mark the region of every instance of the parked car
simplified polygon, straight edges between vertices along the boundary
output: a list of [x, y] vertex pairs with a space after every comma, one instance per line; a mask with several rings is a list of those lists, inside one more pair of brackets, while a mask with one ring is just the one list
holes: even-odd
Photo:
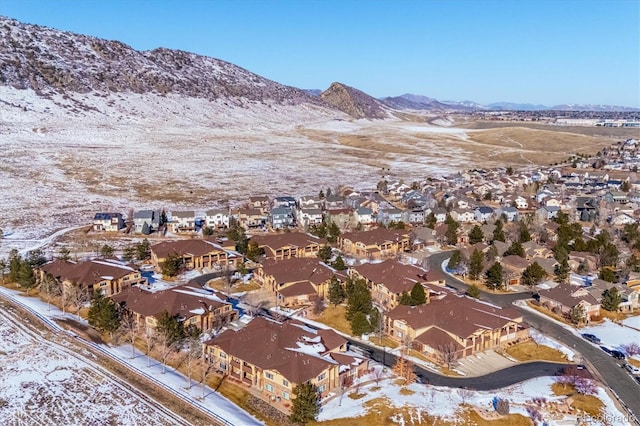
[[632, 365], [627, 363], [628, 364], [624, 364], [624, 368], [630, 373], [634, 375], [639, 375], [640, 373], [640, 369]]
[[592, 334], [582, 334], [581, 336], [586, 340], [587, 340], [595, 344], [600, 344], [601, 342], [601, 340], [596, 336]]
[[616, 359], [622, 360], [626, 359], [626, 357], [624, 353], [618, 350], [611, 350], [610, 353], [610, 355], [614, 357]]
[[600, 348], [605, 352], [610, 355], [612, 355], [612, 350], [605, 346], [602, 346], [601, 344]]

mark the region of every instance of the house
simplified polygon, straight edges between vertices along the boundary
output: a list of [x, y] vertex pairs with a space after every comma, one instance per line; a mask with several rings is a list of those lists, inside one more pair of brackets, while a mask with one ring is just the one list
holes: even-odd
[[134, 227], [135, 233], [140, 234], [148, 235], [155, 230], [159, 229], [159, 215], [157, 211], [149, 210], [142, 210], [134, 213], [133, 217]]
[[513, 222], [517, 221], [519, 217], [519, 213], [517, 208], [510, 206], [506, 207], [504, 207], [499, 210], [500, 216], [504, 215], [507, 219], [507, 221], [512, 222]]
[[146, 285], [147, 281], [136, 268], [114, 260], [106, 259], [98, 259], [78, 263], [59, 259], [45, 264], [36, 269], [35, 274], [38, 282], [42, 282], [46, 274], [51, 276], [67, 290], [77, 286], [91, 295], [96, 292], [100, 292], [105, 296], [111, 296], [119, 293], [130, 286], [141, 285]]
[[408, 222], [413, 225], [420, 225], [424, 224], [425, 218], [425, 211], [420, 208], [415, 208], [409, 211], [408, 212]]
[[625, 204], [629, 201], [628, 196], [626, 192], [616, 191], [608, 191], [603, 197], [606, 202], [611, 203], [616, 203]]
[[203, 355], [213, 368], [231, 380], [249, 388], [252, 394], [280, 410], [286, 412], [290, 410], [294, 387], [304, 383], [311, 383], [316, 386], [321, 400], [339, 391], [344, 376], [349, 376], [353, 379], [363, 376], [369, 369], [367, 359], [347, 350], [347, 341], [332, 330], [314, 330], [295, 320], [279, 322], [259, 317], [252, 320], [240, 330], [227, 330], [210, 340], [203, 342]]
[[224, 266], [234, 266], [243, 261], [243, 256], [238, 252], [224, 248], [220, 245], [212, 241], [204, 239], [190, 239], [188, 240], [183, 240], [165, 241], [150, 247], [151, 255], [151, 260], [156, 269], [159, 269], [169, 255], [180, 256], [186, 268], [190, 269], [211, 268], [215, 265]]
[[544, 307], [556, 313], [568, 316], [577, 305], [581, 305], [584, 309], [586, 322], [590, 322], [592, 318], [600, 316], [600, 303], [584, 286], [578, 286], [562, 283], [553, 288], [538, 290], [540, 304]]
[[637, 223], [636, 222], [636, 221], [633, 217], [626, 213], [619, 213], [612, 217], [610, 223], [615, 226], [620, 226]]
[[323, 199], [317, 196], [303, 196], [299, 198], [297, 202], [297, 206], [302, 209], [303, 208], [321, 208]]
[[602, 301], [604, 291], [612, 289], [613, 287], [617, 288], [618, 292], [622, 298], [622, 300], [618, 307], [618, 312], [632, 312], [640, 307], [640, 303], [639, 299], [640, 295], [640, 288], [635, 289], [623, 284], [613, 283], [608, 282], [601, 279], [595, 279], [590, 283], [592, 284], [586, 288], [594, 297], [598, 302]]
[[578, 220], [586, 222], [591, 222], [595, 220], [597, 216], [597, 203], [595, 199], [591, 197], [578, 197], [576, 200], [576, 212]]
[[361, 225], [367, 227], [375, 223], [375, 218], [372, 209], [363, 207], [358, 207], [360, 208], [355, 209], [353, 215], [354, 213], [354, 221], [357, 225]]
[[514, 201], [515, 205], [516, 208], [520, 210], [524, 209], [528, 209], [529, 205], [528, 201], [523, 197], [522, 196], [518, 196]]
[[[366, 263], [348, 268], [348, 274], [353, 277], [364, 279], [371, 292], [373, 302], [387, 310], [393, 309], [398, 305], [403, 292], [410, 293], [416, 283], [421, 283], [425, 282], [426, 274], [426, 270], [417, 266], [408, 264], [404, 264], [394, 260], [389, 260], [379, 263]], [[425, 291], [428, 301], [429, 291]]]
[[395, 208], [390, 208], [384, 209], [379, 210], [378, 218], [378, 222], [382, 223], [384, 226], [388, 226], [392, 222], [397, 223], [401, 222], [406, 223], [408, 222], [408, 215], [407, 211]]
[[97, 231], [116, 232], [125, 227], [124, 220], [122, 214], [118, 213], [106, 213], [102, 212], [95, 214], [93, 219], [92, 226], [93, 231]]
[[193, 326], [204, 332], [214, 329], [218, 329], [224, 325], [238, 318], [238, 312], [233, 309], [231, 303], [227, 302], [226, 296], [211, 290], [205, 289], [197, 284], [187, 284], [155, 292], [147, 291], [144, 285], [136, 287], [130, 287], [112, 297], [113, 301], [127, 311], [133, 314], [139, 326], [149, 331], [155, 330], [158, 320], [165, 310], [172, 317], [177, 317], [184, 327]]
[[267, 218], [264, 213], [262, 209], [250, 208], [241, 208], [235, 212], [234, 216], [240, 226], [247, 230], [252, 229], [260, 228], [264, 228], [266, 224]]
[[272, 208], [270, 212], [268, 217], [269, 223], [273, 229], [285, 229], [290, 227], [295, 226], [295, 217], [293, 207], [283, 206], [281, 207], [276, 207]]
[[316, 225], [321, 225], [323, 222], [323, 211], [319, 208], [300, 208], [297, 212], [297, 221], [299, 225], [306, 229], [312, 226]]
[[328, 195], [325, 197], [324, 204], [326, 210], [344, 209], [345, 207], [345, 200], [343, 196], [339, 195]]
[[297, 306], [310, 304], [318, 297], [327, 297], [329, 285], [331, 278], [336, 275], [344, 276], [323, 263], [317, 258], [294, 258], [286, 260], [266, 259], [254, 272], [254, 281], [274, 294], [278, 305], [283, 306]]
[[412, 348], [435, 362], [445, 364], [449, 361], [473, 355], [490, 349], [503, 348], [512, 343], [529, 339], [528, 325], [523, 322], [522, 314], [512, 308], [501, 308], [464, 296], [448, 295], [439, 300], [433, 300], [428, 305], [412, 306], [399, 305], [384, 315], [385, 333], [400, 343], [410, 342]]
[[168, 224], [169, 229], [171, 232], [178, 233], [191, 232], [195, 231], [196, 223], [195, 211], [176, 211], [171, 213], [171, 217]]
[[285, 208], [294, 209], [296, 206], [296, 199], [290, 196], [281, 196], [275, 198], [272, 203], [272, 209], [279, 208]]
[[325, 212], [326, 216], [326, 222], [330, 224], [332, 222], [336, 224], [341, 230], [351, 229], [355, 226], [354, 217], [354, 209], [334, 209], [332, 210], [328, 210]]
[[310, 234], [298, 232], [287, 232], [283, 233], [274, 233], [252, 236], [250, 240], [253, 243], [264, 249], [266, 257], [280, 260], [284, 259], [299, 258], [305, 257], [310, 258], [316, 258], [321, 247], [327, 244], [327, 240]]
[[447, 210], [443, 208], [435, 208], [431, 211], [436, 219], [436, 223], [444, 223], [446, 219], [447, 214]]
[[473, 223], [476, 221], [476, 217], [474, 211], [469, 209], [457, 208], [459, 209], [453, 209], [450, 214], [452, 218], [456, 221], [460, 223]]
[[475, 218], [477, 222], [488, 222], [494, 215], [494, 209], [490, 207], [486, 206], [482, 206], [478, 207], [474, 210]]
[[270, 203], [269, 197], [264, 195], [262, 196], [249, 196], [249, 208], [260, 210], [261, 214], [265, 214], [268, 212]]
[[501, 263], [503, 267], [503, 277], [505, 280], [507, 285], [518, 285], [523, 271], [529, 266], [529, 261], [519, 256], [515, 255], [509, 255], [502, 258]]
[[553, 206], [549, 206], [545, 205], [545, 206], [538, 208], [535, 213], [536, 217], [540, 220], [551, 220], [556, 218], [560, 209], [560, 207]]
[[340, 235], [337, 242], [339, 249], [346, 254], [372, 259], [380, 259], [396, 255], [403, 252], [410, 251], [409, 232], [400, 230], [392, 230], [384, 228], [378, 228], [367, 231], [361, 231], [347, 232]]
[[228, 211], [219, 209], [215, 209], [213, 210], [208, 210], [205, 212], [205, 216], [204, 220], [207, 227], [214, 229], [224, 229], [229, 228], [230, 222], [230, 215]]

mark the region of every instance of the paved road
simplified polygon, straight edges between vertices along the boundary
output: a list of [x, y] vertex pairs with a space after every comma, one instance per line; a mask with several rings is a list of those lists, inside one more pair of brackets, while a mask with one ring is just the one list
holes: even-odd
[[[522, 313], [524, 321], [534, 328], [574, 349], [581, 354], [585, 363], [595, 376], [612, 389], [636, 417], [640, 416], [640, 387], [627, 373], [614, 358], [609, 356], [596, 346], [577, 336], [555, 322], [549, 319], [512, 304], [517, 300], [526, 299], [532, 296], [530, 292], [511, 294], [494, 294], [481, 292], [480, 299], [502, 307], [513, 306]], [[432, 255], [429, 259], [429, 267], [433, 270], [441, 271], [442, 263], [450, 256], [450, 252], [443, 252]], [[463, 282], [443, 272], [447, 286], [460, 290], [465, 291], [469, 286]]]
[[[416, 373], [423, 383], [427, 383], [438, 386], [466, 388], [484, 391], [498, 389], [518, 383], [534, 377], [549, 376], [553, 376], [562, 371], [568, 364], [545, 362], [533, 362], [516, 365], [487, 375], [472, 377], [459, 377], [445, 376], [417, 365], [415, 367]], [[361, 348], [364, 354], [369, 356], [370, 358], [391, 368], [397, 360], [395, 355], [365, 344], [357, 340], [349, 339], [351, 347], [355, 346]]]

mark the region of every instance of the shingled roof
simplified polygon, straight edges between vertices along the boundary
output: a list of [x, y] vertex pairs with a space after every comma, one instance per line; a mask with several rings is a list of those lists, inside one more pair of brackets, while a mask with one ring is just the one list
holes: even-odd
[[368, 231], [360, 231], [348, 232], [341, 235], [342, 240], [347, 240], [361, 242], [366, 245], [379, 245], [386, 242], [392, 242], [401, 240], [407, 237], [407, 232], [405, 231], [392, 230], [384, 228], [376, 228]]
[[317, 285], [330, 279], [334, 274], [338, 275], [334, 270], [326, 265], [316, 258], [291, 258], [293, 259], [281, 260], [268, 259], [263, 262], [262, 267], [265, 276], [273, 276], [277, 283], [290, 283], [303, 281], [307, 281]]
[[403, 320], [415, 330], [424, 329], [435, 327], [457, 336], [464, 340], [480, 329], [493, 329], [500, 328], [512, 321], [521, 322], [522, 316], [519, 312], [512, 308], [501, 308], [491, 305], [463, 296], [450, 295], [440, 300], [433, 300], [429, 304], [412, 307], [412, 306], [399, 305], [386, 315], [395, 320]]
[[361, 276], [374, 283], [382, 283], [392, 292], [398, 294], [404, 291], [411, 291], [416, 282], [421, 282], [425, 281], [426, 270], [416, 266], [402, 263], [393, 260], [388, 260], [378, 263], [365, 263], [351, 268], [357, 271]]
[[151, 246], [151, 251], [159, 258], [166, 258], [169, 254], [186, 255], [191, 255], [195, 257], [199, 257], [211, 252], [220, 251], [225, 251], [230, 257], [239, 256], [241, 255], [239, 253], [225, 249], [217, 243], [202, 239], [188, 239], [184, 240], [167, 241]]
[[203, 344], [217, 346], [225, 353], [254, 365], [263, 370], [274, 370], [279, 372], [292, 383], [303, 383], [316, 377], [331, 366], [346, 363], [353, 363], [355, 357], [336, 359], [329, 355], [329, 351], [334, 350], [345, 344], [346, 340], [332, 330], [315, 331], [296, 321], [287, 321], [282, 323], [259, 317], [254, 319], [245, 327], [238, 331], [228, 330]]
[[60, 280], [66, 280], [88, 286], [92, 286], [106, 279], [112, 280], [116, 280], [132, 273], [137, 272], [134, 268], [112, 261], [104, 259], [97, 259], [89, 261], [78, 263], [62, 260], [56, 260], [41, 266], [40, 269], [46, 273], [50, 274]]
[[251, 242], [255, 242], [259, 246], [267, 246], [273, 249], [289, 246], [298, 247], [305, 247], [312, 244], [323, 245], [327, 244], [327, 240], [310, 234], [299, 232], [282, 232], [284, 233], [257, 235], [251, 237]]

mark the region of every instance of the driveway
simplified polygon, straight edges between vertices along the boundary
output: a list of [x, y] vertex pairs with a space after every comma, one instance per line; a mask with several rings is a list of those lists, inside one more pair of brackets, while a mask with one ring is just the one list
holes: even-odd
[[458, 366], [456, 366], [454, 370], [462, 374], [466, 377], [481, 376], [511, 367], [517, 364], [517, 362], [497, 353], [493, 350], [490, 350], [470, 356], [458, 361]]

